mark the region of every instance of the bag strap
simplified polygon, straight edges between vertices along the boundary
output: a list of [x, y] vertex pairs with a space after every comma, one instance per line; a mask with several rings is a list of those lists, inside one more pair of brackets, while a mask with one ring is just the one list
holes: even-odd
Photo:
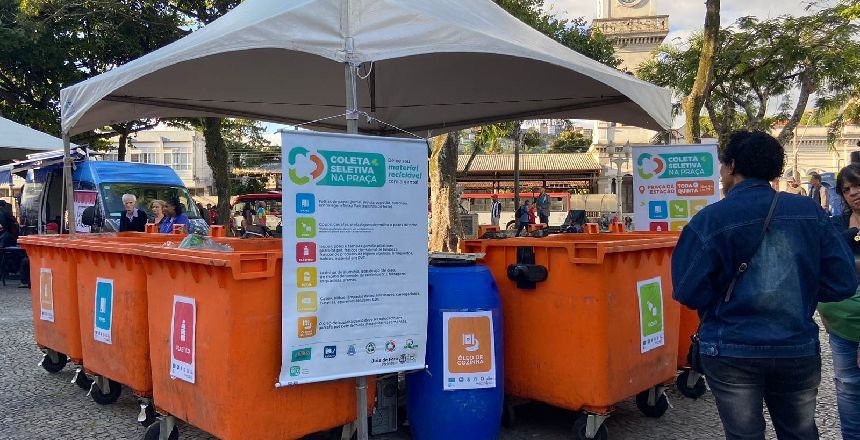
[[747, 262], [740, 263], [725, 293], [724, 302], [729, 302], [736, 284], [742, 275], [748, 270], [752, 260], [760, 248], [773, 217], [778, 200], [779, 192], [776, 192], [774, 196], [768, 213], [766, 218], [758, 241], [754, 249]]

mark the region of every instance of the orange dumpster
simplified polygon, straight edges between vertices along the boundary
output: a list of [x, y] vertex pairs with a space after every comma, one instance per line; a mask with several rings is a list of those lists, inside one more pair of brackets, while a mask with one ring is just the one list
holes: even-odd
[[[142, 243], [156, 241], [158, 236], [139, 233], [109, 233], [107, 234], [82, 234], [72, 238], [67, 235], [34, 235], [19, 238], [19, 243], [25, 250], [30, 260], [31, 280], [34, 280], [31, 291], [34, 322], [34, 332], [37, 345], [47, 351], [41, 365], [48, 371], [55, 372], [61, 370], [68, 359], [80, 365], [84, 357], [81, 340], [78, 293], [78, 266], [80, 262], [69, 246], [74, 243], [81, 243], [91, 240], [122, 240]], [[84, 377], [77, 378], [79, 386], [89, 386]]]
[[615, 404], [635, 395], [641, 412], [653, 417], [661, 416], [669, 406], [662, 385], [672, 382], [676, 375], [679, 319], [679, 304], [672, 300], [670, 261], [677, 237], [624, 234], [561, 234], [543, 238], [524, 238], [493, 240], [467, 240], [461, 245], [464, 252], [486, 252], [483, 262], [491, 269], [501, 295], [504, 315], [505, 361], [505, 392], [513, 397], [540, 401], [568, 409], [589, 413], [589, 417], [578, 419], [575, 429], [578, 436], [592, 438], [606, 428], [601, 424]]
[[[90, 388], [90, 396], [99, 404], [113, 403], [120, 397], [122, 385], [130, 387], [134, 394], [142, 398], [142, 414], [137, 419], [147, 427], [154, 420], [155, 414], [147, 398], [151, 396], [152, 387], [149, 351], [146, 287], [146, 278], [140, 258], [130, 253], [128, 245], [145, 243], [161, 245], [168, 241], [178, 242], [177, 237], [167, 234], [120, 233], [116, 235], [83, 236], [67, 243], [67, 247], [80, 265], [77, 276], [78, 302], [82, 351], [85, 362], [84, 371], [95, 376], [96, 386]], [[77, 377], [82, 382], [88, 379]]]
[[20, 237], [18, 243], [26, 252], [29, 259], [32, 284], [31, 290], [34, 328], [34, 335], [38, 346], [46, 351], [45, 355], [40, 365], [49, 372], [59, 372], [69, 360], [80, 364], [82, 359], [76, 286], [76, 262], [72, 253], [63, 246], [65, 236], [57, 235], [41, 235]]
[[[134, 254], [141, 256], [147, 279], [149, 333], [154, 402], [160, 413], [171, 416], [149, 427], [147, 436], [157, 435], [160, 430], [174, 430], [174, 416], [221, 439], [247, 439], [298, 438], [310, 433], [332, 429], [351, 422], [356, 418], [355, 380], [343, 380], [276, 388], [281, 364], [281, 298], [282, 242], [274, 239], [230, 241], [236, 252], [169, 249], [144, 245], [134, 246]], [[368, 401], [372, 403], [376, 388], [370, 385]]]

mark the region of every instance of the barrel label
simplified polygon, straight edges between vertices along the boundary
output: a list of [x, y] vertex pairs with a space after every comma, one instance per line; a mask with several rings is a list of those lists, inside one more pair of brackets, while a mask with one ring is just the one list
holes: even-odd
[[663, 346], [665, 342], [662, 295], [663, 295], [661, 277], [657, 277], [652, 279], [638, 282], [637, 287], [640, 312], [640, 324], [641, 354], [657, 348]]
[[112, 316], [114, 293], [114, 281], [110, 279], [97, 278], [95, 295], [94, 318], [94, 340], [108, 344], [112, 344]]
[[493, 328], [493, 317], [491, 311], [477, 311], [473, 312], [443, 312], [443, 326], [444, 380], [444, 389], [450, 391], [467, 389], [492, 388], [496, 386]]
[[175, 295], [173, 302], [173, 310], [171, 324], [171, 367], [170, 374], [171, 378], [183, 380], [195, 384], [196, 342], [196, 304], [194, 299]]
[[45, 321], [54, 322], [53, 286], [52, 283], [52, 269], [48, 268], [41, 268], [39, 284], [40, 288], [40, 319]]

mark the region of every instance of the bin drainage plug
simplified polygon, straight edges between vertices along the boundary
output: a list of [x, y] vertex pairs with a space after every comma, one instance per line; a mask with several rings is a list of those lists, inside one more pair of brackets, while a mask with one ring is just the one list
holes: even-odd
[[534, 264], [512, 264], [508, 266], [507, 273], [509, 279], [516, 282], [519, 289], [535, 289], [538, 282], [541, 282], [546, 280], [548, 276], [548, 271], [546, 267]]

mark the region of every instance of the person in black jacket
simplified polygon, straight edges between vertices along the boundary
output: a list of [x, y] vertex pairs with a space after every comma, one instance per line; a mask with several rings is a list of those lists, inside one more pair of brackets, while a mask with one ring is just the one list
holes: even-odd
[[141, 232], [145, 231], [147, 220], [147, 214], [136, 207], [136, 196], [132, 194], [123, 194], [122, 200], [126, 210], [120, 218], [120, 222], [119, 231], [122, 232], [128, 231]]

